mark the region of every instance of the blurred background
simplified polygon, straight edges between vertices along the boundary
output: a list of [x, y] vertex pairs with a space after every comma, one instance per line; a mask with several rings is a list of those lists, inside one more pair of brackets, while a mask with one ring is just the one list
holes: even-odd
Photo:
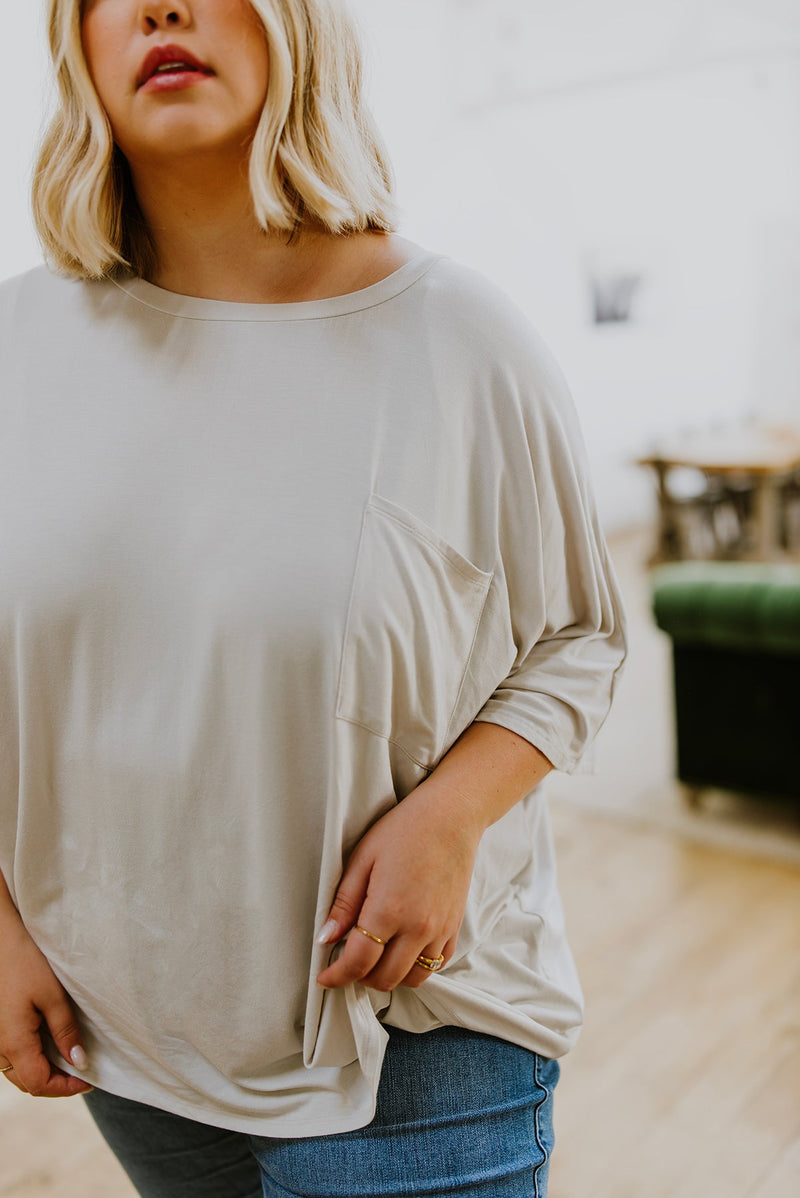
[[[800, 722], [800, 7], [796, 0], [439, 0], [353, 0], [367, 46], [372, 103], [395, 165], [404, 235], [484, 271], [512, 295], [549, 343], [567, 378], [582, 420], [600, 513], [629, 607], [632, 651], [612, 715], [598, 740], [595, 776], [549, 780], [569, 927], [587, 993], [587, 1029], [563, 1068], [550, 1198], [794, 1198], [800, 1190], [800, 792], [796, 771], [782, 768]], [[5, 1087], [0, 1092], [0, 1195], [130, 1195], [78, 1105], [55, 1112]], [[38, 3], [5, 12], [1, 110], [0, 279], [40, 263], [27, 202], [31, 154], [48, 94]], [[652, 612], [656, 595], [703, 607], [706, 633], [694, 618], [689, 651], [709, 636], [729, 672], [702, 663], [681, 685], [696, 701], [690, 718], [674, 695], [686, 628]], [[740, 754], [732, 771], [687, 756], [687, 722]], [[732, 632], [709, 598], [721, 589], [736, 609]], [[769, 635], [776, 602], [783, 613], [780, 645]]]

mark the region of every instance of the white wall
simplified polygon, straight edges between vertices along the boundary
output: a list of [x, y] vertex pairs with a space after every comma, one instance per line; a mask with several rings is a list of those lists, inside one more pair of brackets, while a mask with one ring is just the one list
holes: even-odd
[[[650, 512], [651, 482], [629, 462], [665, 430], [706, 425], [755, 410], [800, 420], [800, 7], [794, 0], [651, 0], [559, 0], [353, 0], [370, 50], [373, 102], [396, 166], [405, 235], [464, 260], [492, 276], [514, 296], [549, 341], [570, 381], [584, 424], [602, 511], [608, 527], [619, 527]], [[38, 2], [5, 13], [4, 42], [15, 49], [0, 74], [0, 151], [5, 167], [0, 202], [0, 278], [40, 261], [26, 208], [30, 157], [42, 107], [44, 73]], [[591, 259], [645, 273], [628, 325], [596, 326], [591, 321], [587, 269]]]
[[0, 278], [6, 278], [42, 261], [29, 213], [28, 197], [33, 149], [40, 127], [49, 91], [45, 63], [42, 6], [37, 0], [28, 0], [23, 4], [3, 6], [3, 69], [0, 74], [0, 161], [3, 165], [0, 192]]

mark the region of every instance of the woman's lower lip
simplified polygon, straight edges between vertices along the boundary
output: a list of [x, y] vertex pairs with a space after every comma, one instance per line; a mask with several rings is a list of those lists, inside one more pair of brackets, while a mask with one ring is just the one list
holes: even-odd
[[157, 73], [149, 77], [141, 87], [141, 91], [150, 93], [181, 90], [195, 85], [211, 77], [209, 73], [194, 70], [178, 71]]

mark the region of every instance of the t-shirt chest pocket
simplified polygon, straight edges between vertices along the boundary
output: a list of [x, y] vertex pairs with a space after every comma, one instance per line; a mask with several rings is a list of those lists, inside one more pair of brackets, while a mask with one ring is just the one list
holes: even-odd
[[477, 567], [418, 518], [392, 502], [373, 494], [366, 505], [348, 612], [336, 715], [392, 742], [424, 769], [432, 768], [450, 743], [451, 726], [492, 577]]

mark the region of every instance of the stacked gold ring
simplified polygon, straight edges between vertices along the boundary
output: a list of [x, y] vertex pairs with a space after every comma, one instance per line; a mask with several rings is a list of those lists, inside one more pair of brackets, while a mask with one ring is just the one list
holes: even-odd
[[9, 1072], [14, 1068], [12, 1064], [9, 1065], [0, 1069], [0, 1074], [5, 1074]]
[[416, 956], [416, 963], [421, 967], [431, 972], [435, 972], [441, 969], [444, 962], [444, 955], [440, 955], [435, 958], [430, 958], [422, 955]]

